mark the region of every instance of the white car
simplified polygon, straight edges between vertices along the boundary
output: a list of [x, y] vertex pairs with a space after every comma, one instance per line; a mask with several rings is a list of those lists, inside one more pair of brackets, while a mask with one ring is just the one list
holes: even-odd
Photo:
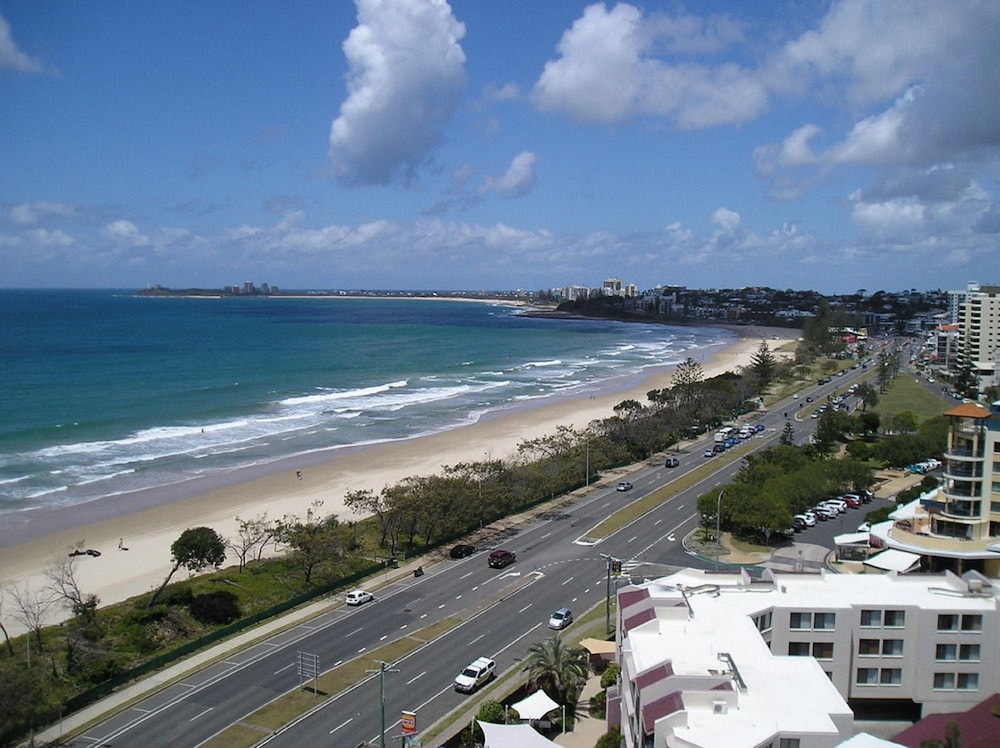
[[371, 601], [374, 599], [372, 594], [366, 591], [358, 589], [348, 592], [345, 598], [347, 605], [360, 605]]
[[815, 515], [810, 512], [801, 514], [795, 516], [794, 520], [800, 520], [808, 527], [812, 527], [817, 524], [817, 520]]

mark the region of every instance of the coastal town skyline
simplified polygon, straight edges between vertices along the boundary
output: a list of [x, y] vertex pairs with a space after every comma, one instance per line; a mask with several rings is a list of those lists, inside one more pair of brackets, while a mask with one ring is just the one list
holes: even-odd
[[181, 288], [194, 280], [212, 288], [263, 276], [281, 288], [544, 289], [619, 276], [646, 288], [663, 285], [709, 288], [763, 286], [846, 293], [859, 289], [957, 289], [1000, 272], [998, 187], [1000, 6], [971, 0], [951, 4], [863, 0], [749, 5], [731, 2], [638, 4], [573, 2], [481, 4], [467, 0], [312, 2], [288, 8], [223, 3], [164, 6], [146, 3], [43, 7], [0, 0], [0, 93], [8, 105], [0, 133], [0, 255], [4, 287], [142, 288], [152, 283]]

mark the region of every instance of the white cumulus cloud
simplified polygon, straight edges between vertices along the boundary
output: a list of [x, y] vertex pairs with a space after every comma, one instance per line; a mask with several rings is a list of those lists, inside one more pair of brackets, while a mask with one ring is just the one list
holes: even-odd
[[42, 63], [22, 52], [14, 41], [9, 23], [0, 15], [0, 70], [10, 70], [23, 73], [40, 73], [43, 69]]
[[767, 90], [752, 72], [732, 62], [713, 66], [691, 62], [679, 64], [664, 59], [663, 53], [715, 51], [740, 39], [736, 25], [723, 18], [698, 19], [690, 16], [672, 17], [660, 13], [646, 15], [634, 5], [619, 3], [609, 11], [603, 4], [589, 5], [562, 37], [557, 46], [559, 57], [546, 63], [533, 91], [534, 102], [543, 110], [562, 111], [583, 122], [610, 123], [644, 115], [666, 118], [682, 128], [700, 128], [747, 121], [761, 114], [767, 103]]
[[515, 156], [504, 175], [498, 178], [487, 177], [479, 191], [481, 195], [491, 191], [506, 197], [521, 197], [529, 193], [536, 183], [537, 179], [534, 168], [537, 159], [536, 154], [530, 151], [522, 151]]
[[358, 24], [342, 45], [350, 68], [347, 81], [348, 94], [330, 130], [329, 153], [336, 177], [346, 183], [365, 184], [387, 184], [398, 178], [413, 180], [417, 169], [443, 140], [443, 130], [455, 109], [466, 82], [465, 55], [459, 43], [465, 33], [465, 26], [455, 19], [446, 0], [356, 0]]

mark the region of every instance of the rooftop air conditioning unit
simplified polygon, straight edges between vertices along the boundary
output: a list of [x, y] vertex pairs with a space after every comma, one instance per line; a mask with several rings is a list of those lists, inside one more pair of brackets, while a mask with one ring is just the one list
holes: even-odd
[[968, 580], [968, 591], [971, 593], [981, 593], [984, 588], [984, 584], [982, 579], [973, 578]]
[[724, 701], [713, 701], [713, 714], [728, 714], [728, 702]]

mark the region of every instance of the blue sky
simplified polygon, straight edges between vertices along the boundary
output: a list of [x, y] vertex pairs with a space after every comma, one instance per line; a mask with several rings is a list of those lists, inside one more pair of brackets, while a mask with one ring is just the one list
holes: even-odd
[[666, 284], [703, 288], [763, 285], [826, 292], [964, 288], [967, 280], [1000, 284], [1000, 5], [993, 0], [842, 0], [838, 1], [589, 3], [564, 0], [349, 0], [70, 3], [0, 0], [0, 287], [218, 287], [247, 280], [294, 288], [444, 289], [544, 289], [572, 284], [597, 285], [611, 275], [643, 288]]

